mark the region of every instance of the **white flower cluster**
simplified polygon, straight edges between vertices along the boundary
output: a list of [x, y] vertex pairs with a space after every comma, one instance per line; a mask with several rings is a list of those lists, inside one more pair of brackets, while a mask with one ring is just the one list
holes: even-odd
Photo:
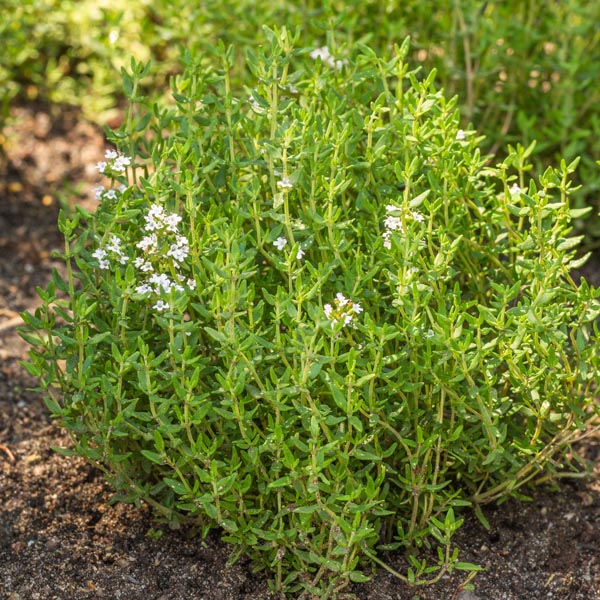
[[315, 60], [318, 58], [320, 58], [322, 62], [332, 68], [339, 70], [341, 70], [346, 62], [342, 60], [335, 60], [331, 54], [327, 45], [319, 48], [315, 49], [310, 53], [310, 57]]
[[[424, 218], [422, 214], [417, 211], [408, 211], [390, 204], [386, 206], [387, 215], [384, 221], [385, 230], [382, 235], [384, 239], [383, 246], [388, 249], [391, 249], [391, 237], [392, 233], [397, 231], [403, 233], [404, 231], [404, 227], [403, 223], [407, 218], [417, 222], [423, 222]], [[403, 216], [397, 216], [399, 212]]]
[[97, 163], [96, 167], [99, 172], [103, 174], [108, 174], [113, 173], [121, 175], [125, 173], [126, 169], [131, 163], [130, 157], [124, 155], [114, 150], [108, 149], [105, 153], [105, 160]]
[[[133, 264], [143, 278], [135, 289], [136, 293], [149, 297], [153, 295], [159, 297], [152, 308], [161, 312], [168, 308], [168, 304], [160, 297], [173, 291], [182, 291], [195, 288], [195, 280], [184, 278], [181, 272], [181, 265], [189, 255], [189, 243], [187, 238], [179, 232], [178, 225], [182, 219], [178, 214], [166, 212], [162, 206], [153, 203], [144, 217], [144, 230], [146, 234], [135, 246], [142, 254], [135, 257]], [[97, 259], [101, 269], [109, 269], [111, 258], [124, 265], [130, 258], [123, 253], [121, 239], [113, 234], [105, 246], [97, 248], [92, 255]], [[172, 275], [167, 275], [165, 271]]]
[[116, 260], [118, 262], [123, 265], [128, 262], [129, 258], [124, 253], [122, 249], [122, 242], [120, 238], [114, 234], [110, 236], [108, 244], [95, 250], [92, 256], [98, 260], [100, 269], [108, 270], [110, 266], [110, 259]]
[[[148, 278], [136, 287], [136, 292], [145, 296], [153, 294], [160, 296], [164, 293], [169, 294], [171, 290], [184, 291], [184, 282], [188, 289], [195, 289], [195, 281], [191, 279], [184, 280], [179, 270], [182, 264], [189, 255], [189, 243], [187, 238], [179, 232], [178, 225], [182, 219], [178, 214], [166, 212], [163, 206], [152, 204], [144, 218], [145, 222], [144, 229], [146, 234], [136, 245], [144, 254], [135, 258], [134, 266], [144, 274], [149, 274]], [[176, 273], [174, 280], [164, 273], [155, 272], [156, 267], [163, 264], [166, 257], [170, 257], [172, 270]], [[153, 307], [160, 312], [169, 307], [163, 300], [159, 300]]]
[[334, 302], [334, 307], [330, 304], [325, 304], [323, 308], [326, 317], [331, 320], [332, 328], [340, 321], [345, 327], [350, 324], [356, 315], [360, 314], [363, 310], [360, 303], [349, 300], [341, 293], [337, 293]]

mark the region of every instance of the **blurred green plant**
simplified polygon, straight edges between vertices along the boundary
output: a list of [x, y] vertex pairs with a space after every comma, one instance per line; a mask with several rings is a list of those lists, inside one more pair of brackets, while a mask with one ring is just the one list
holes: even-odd
[[[480, 147], [500, 159], [507, 144], [538, 142], [531, 159], [535, 174], [562, 158], [570, 162], [580, 155], [581, 165], [575, 177], [586, 184], [572, 198], [579, 207], [591, 204], [600, 209], [600, 176], [595, 162], [600, 154], [600, 92], [596, 84], [600, 71], [600, 3], [583, 0], [567, 0], [563, 2], [443, 0], [434, 5], [416, 0], [332, 0], [323, 2], [312, 0], [207, 0], [199, 4], [182, 0], [133, 0], [119, 5], [103, 0], [0, 0], [2, 52], [0, 59], [0, 104], [5, 118], [8, 105], [16, 95], [81, 106], [85, 117], [104, 124], [119, 116], [121, 68], [133, 57], [140, 62], [152, 58], [155, 65], [144, 93], [158, 98], [165, 92], [167, 78], [178, 71], [182, 46], [193, 54], [210, 53], [218, 41], [256, 50], [261, 41], [261, 26], [284, 25], [290, 30], [300, 27], [302, 46], [317, 48], [326, 44], [342, 53], [356, 41], [367, 43], [378, 51], [387, 52], [400, 40], [411, 35], [412, 49], [408, 60], [412, 67], [422, 65], [426, 72], [437, 69], [437, 80], [448, 96], [458, 94], [463, 129], [472, 125], [486, 137]], [[576, 224], [592, 236], [600, 236], [600, 221], [595, 218]], [[246, 71], [233, 69], [231, 76], [233, 89], [244, 89]]]
[[[349, 583], [367, 580], [369, 566], [386, 566], [377, 553], [386, 549], [405, 549], [409, 568], [398, 576], [413, 584], [426, 584], [455, 569], [476, 570], [476, 565], [460, 562], [451, 538], [462, 522], [459, 510], [484, 504], [520, 494], [521, 488], [574, 468], [567, 455], [570, 445], [599, 414], [593, 397], [599, 374], [598, 291], [571, 278], [579, 237], [571, 237], [572, 222], [588, 211], [571, 207], [573, 163], [547, 169], [536, 181], [528, 176], [532, 146], [516, 145], [496, 168], [488, 167], [474, 130], [460, 128], [456, 98], [448, 102], [434, 86], [434, 76], [411, 70], [407, 42], [382, 59], [365, 44], [303, 46], [300, 32], [292, 37], [284, 30], [267, 30], [263, 48], [248, 50], [246, 66], [222, 43], [208, 56], [186, 55], [182, 73], [172, 81], [170, 101], [158, 103], [142, 96], [140, 79], [151, 74], [150, 66], [133, 61], [123, 83], [130, 102], [123, 127], [108, 136], [116, 146], [97, 167], [109, 184], [98, 190], [100, 209], [59, 219], [65, 242], [66, 280], [56, 273], [34, 314], [25, 314], [22, 336], [32, 344], [29, 371], [39, 378], [49, 409], [73, 437], [74, 451], [103, 470], [123, 501], [148, 503], [168, 521], [223, 531], [223, 538], [273, 573], [273, 588], [306, 597], [335, 598]], [[433, 565], [422, 558], [424, 549], [433, 550]], [[233, 76], [246, 83], [244, 91], [232, 86]]]

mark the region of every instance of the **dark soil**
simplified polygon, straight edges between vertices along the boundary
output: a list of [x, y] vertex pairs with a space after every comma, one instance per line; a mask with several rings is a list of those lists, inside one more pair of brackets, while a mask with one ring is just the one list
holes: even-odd
[[[203, 542], [182, 530], [171, 530], [154, 522], [148, 508], [110, 503], [111, 492], [99, 473], [80, 459], [63, 457], [52, 451], [53, 446], [69, 447], [69, 439], [50, 419], [39, 395], [26, 390], [36, 384], [19, 363], [28, 350], [15, 331], [20, 311], [36, 307], [35, 285], [44, 285], [54, 264], [50, 253], [62, 245], [56, 226], [59, 204], [80, 202], [93, 206], [92, 187], [98, 182], [94, 166], [104, 155], [102, 131], [84, 122], [71, 109], [52, 113], [40, 106], [15, 110], [15, 121], [3, 138], [7, 157], [0, 180], [0, 599], [15, 600], [134, 599], [157, 600], [272, 600], [264, 573], [253, 573], [252, 566], [244, 560], [228, 565], [229, 550], [216, 533]], [[600, 600], [600, 436], [597, 432], [582, 443], [581, 451], [596, 468], [592, 479], [563, 480], [558, 490], [535, 490], [532, 503], [510, 502], [484, 510], [492, 528], [487, 532], [471, 514], [455, 538], [463, 561], [483, 564], [487, 568], [473, 580], [474, 591], [463, 591], [464, 572], [446, 578], [434, 587], [411, 589], [383, 571], [377, 571], [372, 581], [352, 589], [358, 598], [366, 600], [542, 600]], [[402, 569], [402, 557], [389, 555], [384, 559]]]

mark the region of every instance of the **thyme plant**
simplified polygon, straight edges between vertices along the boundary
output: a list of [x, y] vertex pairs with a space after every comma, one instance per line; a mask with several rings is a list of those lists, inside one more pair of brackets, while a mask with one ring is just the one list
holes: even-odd
[[[275, 590], [334, 599], [349, 582], [365, 581], [384, 549], [405, 549], [410, 566], [399, 576], [416, 585], [433, 581], [449, 570], [478, 568], [459, 561], [451, 538], [462, 522], [458, 511], [516, 495], [523, 486], [567, 469], [566, 450], [598, 412], [593, 400], [598, 369], [598, 292], [584, 281], [573, 281], [578, 238], [570, 237], [572, 220], [585, 214], [570, 207], [570, 177], [576, 163], [549, 169], [535, 180], [528, 175], [531, 146], [511, 148], [503, 164], [487, 166], [475, 130], [460, 130], [456, 105], [433, 86], [434, 75], [408, 69], [408, 41], [385, 58], [360, 43], [344, 54], [334, 47], [301, 48], [287, 31], [266, 30], [267, 43], [245, 59], [251, 85], [238, 95], [229, 83], [234, 50], [220, 47], [207, 69], [205, 59], [185, 55], [181, 74], [172, 80], [172, 102], [153, 105], [139, 95], [139, 82], [151, 67], [133, 62], [123, 81], [130, 104], [124, 126], [107, 134], [112, 145], [98, 169], [104, 180], [96, 213], [61, 214], [66, 272], [39, 293], [44, 305], [25, 317], [24, 337], [32, 344], [30, 371], [39, 378], [50, 411], [71, 434], [74, 452], [103, 470], [123, 502], [145, 502], [171, 523], [221, 531], [224, 539], [272, 573]], [[429, 549], [437, 559], [425, 563], [420, 553]]]

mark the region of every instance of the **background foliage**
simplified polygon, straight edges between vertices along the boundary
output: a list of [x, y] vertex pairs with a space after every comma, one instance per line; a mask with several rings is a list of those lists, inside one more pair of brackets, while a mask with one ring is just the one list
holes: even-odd
[[[412, 42], [410, 65], [437, 69], [437, 83], [450, 96], [458, 94], [463, 127], [471, 123], [487, 137], [481, 146], [485, 152], [502, 153], [507, 143], [528, 145], [535, 138], [538, 142], [532, 156], [535, 173], [562, 157], [569, 162], [579, 155], [582, 160], [576, 179], [586, 185], [574, 198], [578, 205], [597, 204], [600, 179], [595, 162], [600, 156], [600, 92], [596, 84], [600, 68], [600, 4], [583, 0], [569, 0], [564, 2], [522, 1], [441, 0], [432, 11], [431, 4], [414, 0], [356, 0], [321, 2], [207, 0], [203, 2], [133, 0], [116, 5], [108, 0], [0, 0], [2, 52], [0, 59], [0, 101], [5, 110], [14, 97], [47, 99], [81, 106], [86, 116], [102, 123], [115, 116], [114, 107], [120, 100], [120, 70], [132, 55], [137, 60], [154, 59], [153, 80], [148, 83], [148, 93], [163, 94], [168, 76], [176, 71], [181, 45], [193, 52], [213, 49], [218, 39], [242, 49], [256, 47], [261, 41], [261, 25], [285, 25], [291, 30], [301, 27], [303, 47], [328, 45], [343, 48], [360, 39], [378, 51], [386, 51], [410, 34]], [[600, 235], [598, 220], [594, 218], [585, 223], [587, 234]], [[327, 32], [328, 28], [335, 32], [335, 40]]]

